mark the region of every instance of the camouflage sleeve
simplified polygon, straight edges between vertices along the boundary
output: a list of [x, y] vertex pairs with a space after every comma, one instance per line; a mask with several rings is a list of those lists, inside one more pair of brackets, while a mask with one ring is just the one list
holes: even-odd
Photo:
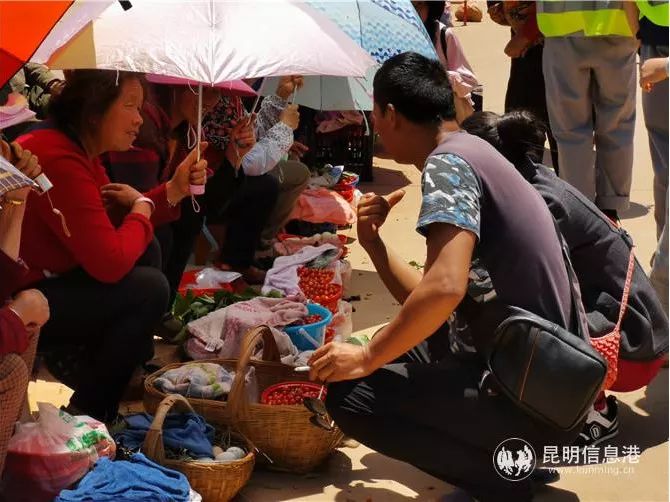
[[430, 225], [434, 223], [444, 223], [453, 225], [473, 233], [479, 238], [480, 234], [480, 204], [481, 190], [476, 175], [470, 166], [461, 158], [452, 154], [445, 154], [427, 158], [422, 177], [422, 204], [416, 228], [419, 233], [426, 236]]

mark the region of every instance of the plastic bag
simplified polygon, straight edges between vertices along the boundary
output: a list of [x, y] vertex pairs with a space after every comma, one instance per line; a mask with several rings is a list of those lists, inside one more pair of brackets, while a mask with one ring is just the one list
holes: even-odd
[[241, 273], [220, 270], [209, 267], [203, 269], [195, 275], [195, 283], [187, 285], [185, 289], [198, 289], [219, 288], [223, 284], [229, 284], [242, 277]]
[[334, 316], [328, 327], [334, 329], [334, 341], [343, 342], [352, 335], [353, 329], [353, 324], [352, 317], [353, 309], [351, 304], [341, 300], [338, 304], [338, 311]]
[[37, 422], [18, 424], [16, 432], [9, 442], [4, 474], [6, 498], [14, 502], [52, 500], [61, 490], [70, 486], [83, 477], [101, 456], [115, 458], [116, 446], [104, 424], [86, 416], [72, 416], [48, 403], [38, 403], [39, 417]]

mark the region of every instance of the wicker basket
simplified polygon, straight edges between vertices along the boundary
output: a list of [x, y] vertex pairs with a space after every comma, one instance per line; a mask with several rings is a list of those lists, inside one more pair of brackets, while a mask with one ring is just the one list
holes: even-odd
[[[265, 456], [271, 463], [270, 468], [297, 473], [305, 473], [311, 471], [325, 460], [341, 440], [342, 434], [338, 429], [327, 431], [312, 425], [310, 421], [311, 413], [302, 406], [253, 404], [248, 402], [244, 382], [240, 375], [245, 375], [249, 366], [254, 366], [260, 394], [269, 386], [285, 381], [307, 380], [306, 374], [293, 372], [293, 367], [279, 363], [279, 354], [272, 333], [268, 327], [262, 326], [251, 330], [245, 335], [239, 360], [221, 359], [202, 361], [220, 364], [229, 369], [236, 368], [236, 375], [227, 402], [221, 401], [187, 398], [192, 407], [213, 425], [231, 425], [250, 440], [261, 454], [258, 458], [261, 462]], [[153, 382], [164, 372], [184, 364], [173, 364], [166, 367], [148, 377], [145, 381], [145, 407], [150, 413], [165, 396], [153, 386]], [[250, 360], [260, 340], [264, 341], [262, 360]]]
[[246, 484], [250, 478], [255, 464], [255, 456], [253, 452], [253, 446], [248, 440], [238, 436], [239, 440], [244, 444], [249, 453], [242, 459], [225, 463], [213, 463], [194, 461], [183, 461], [166, 459], [164, 449], [162, 427], [167, 414], [173, 406], [179, 407], [184, 412], [194, 412], [193, 408], [183, 396], [173, 394], [166, 397], [159, 405], [153, 422], [146, 436], [142, 450], [145, 455], [158, 464], [183, 473], [187, 478], [193, 490], [197, 492], [202, 496], [203, 502], [223, 502], [232, 499]]

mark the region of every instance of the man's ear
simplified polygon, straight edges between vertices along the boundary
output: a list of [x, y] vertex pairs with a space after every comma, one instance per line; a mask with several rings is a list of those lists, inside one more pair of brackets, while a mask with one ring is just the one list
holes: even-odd
[[386, 118], [393, 129], [397, 128], [398, 124], [399, 117], [393, 104], [389, 103], [386, 108]]

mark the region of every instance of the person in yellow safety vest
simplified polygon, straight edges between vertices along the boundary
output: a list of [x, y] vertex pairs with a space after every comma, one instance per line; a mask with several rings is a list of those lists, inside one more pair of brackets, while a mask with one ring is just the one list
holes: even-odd
[[[543, 64], [549, 120], [557, 142], [561, 169], [560, 176], [581, 191], [614, 221], [618, 222], [618, 212], [628, 210], [632, 175], [636, 85], [635, 70], [637, 45], [622, 1], [603, 0], [595, 1], [545, 0], [537, 2], [537, 17], [538, 25], [545, 38]], [[594, 161], [593, 152], [594, 142], [596, 152]]]

